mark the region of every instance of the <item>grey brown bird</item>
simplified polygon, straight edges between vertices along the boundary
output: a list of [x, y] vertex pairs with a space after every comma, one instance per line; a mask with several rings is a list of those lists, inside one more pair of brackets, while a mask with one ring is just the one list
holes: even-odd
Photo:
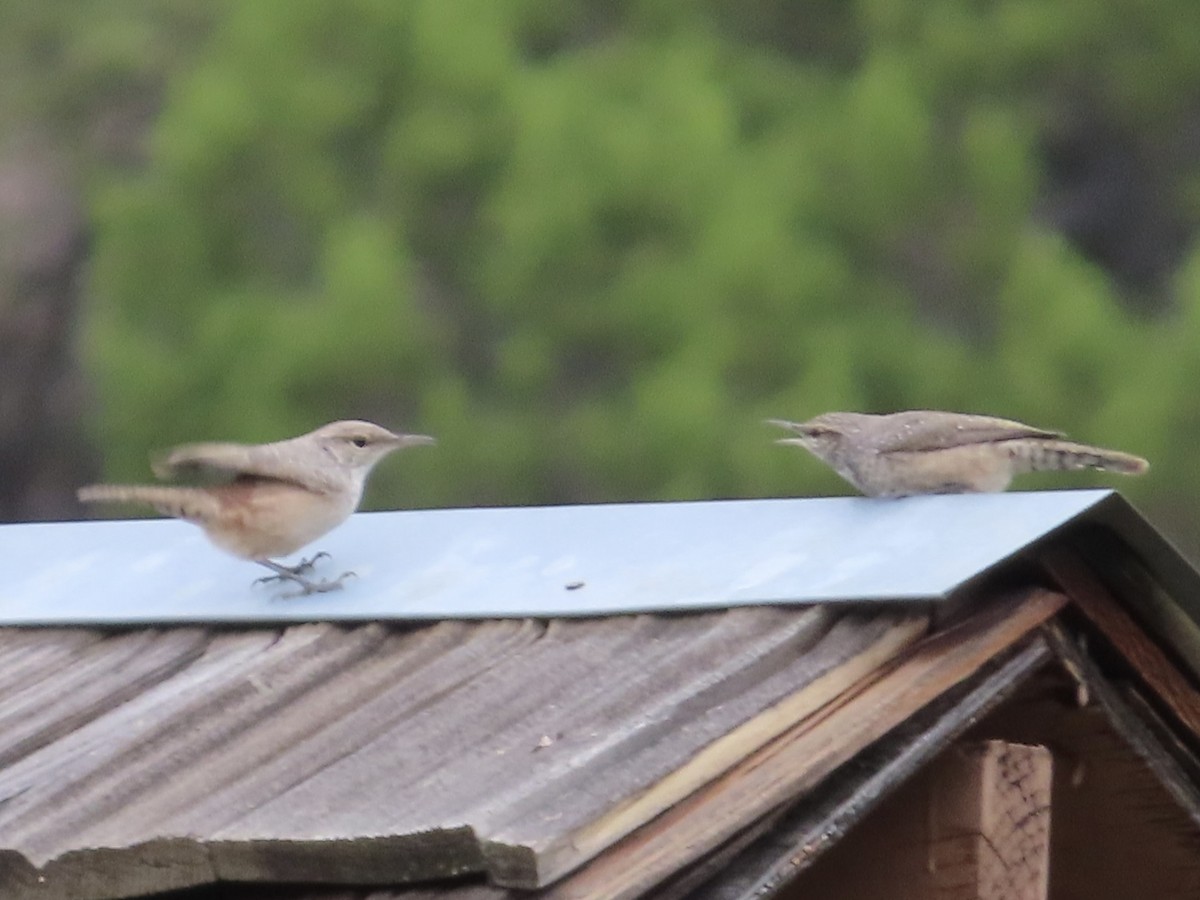
[[776, 442], [804, 447], [867, 496], [890, 497], [925, 494], [1003, 491], [1014, 475], [1034, 471], [1099, 469], [1126, 474], [1142, 474], [1149, 468], [1146, 460], [1130, 454], [1067, 441], [1060, 433], [994, 417], [925, 410], [915, 410], [882, 415], [831, 411], [803, 423], [772, 419], [767, 422], [787, 429], [796, 435]]
[[269, 444], [201, 443], [177, 446], [152, 465], [159, 478], [208, 472], [222, 481], [194, 486], [150, 485], [92, 485], [78, 489], [77, 496], [83, 502], [125, 502], [146, 504], [165, 514], [198, 524], [216, 546], [236, 556], [259, 563], [276, 573], [261, 581], [284, 580], [298, 584], [300, 595], [339, 589], [349, 572], [336, 579], [315, 581], [303, 576], [323, 553], [290, 567], [273, 559], [295, 553], [346, 520], [359, 505], [367, 477], [375, 465], [391, 452], [404, 447], [434, 444], [434, 438], [417, 434], [397, 434], [367, 421], [337, 421], [302, 436]]

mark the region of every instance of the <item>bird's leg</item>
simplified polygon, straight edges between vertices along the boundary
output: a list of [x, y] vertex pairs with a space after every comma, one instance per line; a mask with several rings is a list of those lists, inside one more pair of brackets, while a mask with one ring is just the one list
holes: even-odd
[[286, 566], [268, 559], [255, 560], [260, 564], [274, 571], [275, 575], [256, 579], [255, 584], [277, 581], [290, 581], [300, 586], [299, 591], [281, 595], [283, 597], [292, 597], [305, 596], [315, 593], [322, 593], [340, 589], [344, 580], [348, 577], [356, 577], [354, 572], [348, 571], [343, 573], [335, 579], [325, 579], [314, 581], [303, 577], [301, 573], [312, 568], [312, 563], [321, 556], [329, 556], [325, 553], [319, 553], [310, 560], [306, 560], [294, 567]]

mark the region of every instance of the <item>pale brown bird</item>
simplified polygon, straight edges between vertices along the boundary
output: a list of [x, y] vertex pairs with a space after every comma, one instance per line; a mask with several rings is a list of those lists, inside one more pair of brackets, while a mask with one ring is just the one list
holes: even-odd
[[790, 430], [797, 436], [780, 439], [777, 443], [802, 446], [835, 470], [842, 477], [868, 496], [891, 497], [926, 494], [1003, 491], [1014, 475], [1034, 471], [1099, 469], [1126, 474], [1142, 474], [1150, 467], [1145, 459], [1118, 451], [1065, 441], [1060, 433], [998, 418], [936, 411], [916, 410], [884, 415], [837, 412], [827, 413], [802, 423], [773, 419], [767, 422]]
[[158, 477], [165, 478], [187, 473], [208, 472], [227, 479], [218, 484], [192, 486], [142, 485], [94, 485], [80, 488], [76, 495], [83, 502], [117, 501], [148, 504], [163, 513], [199, 525], [216, 546], [236, 556], [259, 563], [276, 573], [259, 581], [288, 580], [300, 586], [300, 595], [339, 589], [348, 572], [332, 580], [313, 581], [303, 576], [323, 553], [290, 567], [272, 559], [292, 554], [344, 522], [358, 507], [367, 477], [375, 465], [388, 454], [403, 447], [434, 444], [434, 438], [416, 434], [398, 434], [366, 421], [337, 421], [298, 437], [268, 444], [200, 443], [175, 447], [151, 466]]

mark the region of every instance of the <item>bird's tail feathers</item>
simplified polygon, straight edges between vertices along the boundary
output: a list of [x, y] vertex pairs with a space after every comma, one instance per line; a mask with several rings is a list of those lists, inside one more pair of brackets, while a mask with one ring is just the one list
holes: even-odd
[[203, 522], [214, 518], [219, 512], [219, 501], [210, 493], [202, 489], [187, 487], [141, 485], [92, 485], [78, 489], [77, 496], [81, 502], [114, 502], [147, 504], [164, 514], [194, 522]]
[[1123, 452], [1060, 440], [1015, 440], [1006, 443], [1015, 460], [1015, 472], [1054, 471], [1065, 471], [1087, 469], [1096, 469], [1132, 475], [1144, 474], [1149, 468], [1149, 462], [1143, 458]]

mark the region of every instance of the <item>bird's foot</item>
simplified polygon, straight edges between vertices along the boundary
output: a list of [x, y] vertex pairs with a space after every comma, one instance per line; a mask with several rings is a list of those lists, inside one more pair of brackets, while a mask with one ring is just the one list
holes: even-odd
[[266, 584], [279, 581], [292, 580], [314, 570], [316, 562], [322, 558], [331, 558], [329, 553], [321, 550], [310, 558], [302, 559], [296, 566], [288, 566], [268, 560], [258, 560], [259, 563], [273, 570], [277, 574], [270, 576], [266, 576], [256, 579], [254, 584]]
[[322, 552], [307, 560], [303, 560], [299, 565], [290, 567], [270, 560], [256, 560], [262, 565], [272, 570], [275, 574], [271, 576], [265, 576], [255, 580], [254, 585], [275, 582], [290, 582], [298, 586], [299, 590], [280, 595], [280, 598], [292, 598], [342, 589], [345, 578], [358, 576], [352, 571], [344, 572], [335, 579], [314, 580], [304, 577], [304, 573], [311, 570], [315, 562], [322, 556], [328, 557], [329, 554]]
[[330, 559], [331, 557], [329, 553], [324, 551], [320, 551], [309, 558], [302, 558], [301, 562], [294, 567], [290, 567], [293, 574], [300, 575], [313, 570], [317, 561], [323, 558]]
[[346, 571], [334, 579], [322, 579], [318, 582], [296, 576], [292, 580], [301, 587], [297, 590], [279, 595], [278, 599], [290, 599], [342, 589], [344, 580], [351, 577], [358, 577], [354, 571]]

